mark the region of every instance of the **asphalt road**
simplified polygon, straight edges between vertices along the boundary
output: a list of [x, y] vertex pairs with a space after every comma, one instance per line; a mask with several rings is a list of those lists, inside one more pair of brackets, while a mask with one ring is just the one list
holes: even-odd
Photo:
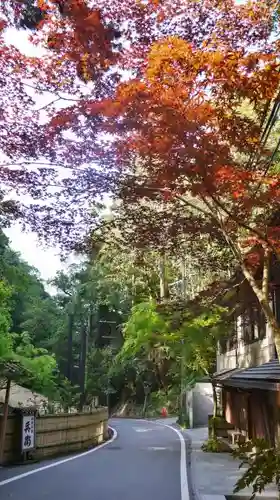
[[117, 431], [117, 435], [109, 444], [74, 457], [68, 457], [61, 460], [48, 461], [38, 464], [12, 468], [1, 468], [0, 473], [0, 500], [9, 500], [188, 500], [188, 495], [184, 438], [179, 432], [171, 428], [156, 423], [136, 420], [112, 420], [110, 425]]

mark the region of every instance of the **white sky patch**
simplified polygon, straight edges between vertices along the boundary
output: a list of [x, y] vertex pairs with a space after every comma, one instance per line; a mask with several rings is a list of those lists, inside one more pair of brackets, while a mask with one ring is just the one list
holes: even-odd
[[10, 228], [4, 231], [9, 239], [12, 249], [20, 253], [22, 259], [32, 266], [39, 270], [42, 279], [48, 292], [52, 294], [56, 292], [56, 289], [47, 284], [47, 281], [54, 277], [58, 270], [66, 270], [68, 266], [74, 263], [78, 263], [82, 260], [72, 254], [67, 261], [62, 263], [60, 259], [60, 249], [54, 246], [50, 247], [41, 244], [38, 239], [36, 233], [32, 232], [23, 232], [19, 224], [15, 224]]
[[[69, 264], [80, 261], [74, 255], [70, 255], [67, 263], [62, 263], [60, 257], [60, 251], [59, 247], [42, 245], [34, 232], [23, 232], [19, 223], [15, 223], [12, 227], [5, 231], [10, 240], [11, 247], [22, 255], [22, 258], [31, 265], [38, 269], [43, 280], [48, 280], [56, 274], [58, 270], [63, 269]], [[27, 30], [20, 30], [13, 28], [9, 28], [5, 34], [5, 42], [12, 45], [24, 54], [31, 57], [41, 57], [47, 54], [47, 50], [40, 46], [33, 45], [29, 40], [30, 32]], [[56, 96], [49, 92], [44, 92], [39, 94], [31, 87], [36, 86], [36, 82], [26, 81], [30, 88], [26, 88], [29, 95], [35, 99], [36, 103], [34, 109], [40, 110], [53, 101]], [[59, 92], [63, 99], [54, 105], [58, 110], [71, 105], [74, 96]], [[59, 168], [58, 182], [69, 175], [69, 171]], [[105, 196], [102, 201], [105, 203], [105, 216], [108, 211], [111, 203], [110, 198]], [[21, 196], [20, 200], [25, 203], [33, 202], [29, 196]], [[128, 71], [124, 71], [122, 81], [129, 79], [132, 74]], [[40, 116], [42, 124], [46, 119], [46, 115], [43, 109]], [[91, 89], [91, 83], [87, 87], [83, 88], [85, 94], [90, 93]], [[80, 168], [86, 168], [91, 167], [91, 165], [85, 165]], [[44, 163], [44, 158], [37, 163]], [[98, 166], [94, 165], [94, 168], [98, 170]], [[16, 199], [18, 196], [11, 194]], [[66, 133], [67, 137], [72, 134]], [[76, 136], [75, 140], [80, 140]], [[36, 203], [41, 203], [37, 199]], [[36, 171], [36, 162], [34, 166]], [[22, 162], [25, 162], [23, 157]]]
[[56, 272], [61, 266], [60, 258], [58, 255], [58, 250], [54, 247], [50, 248], [44, 247], [39, 243], [36, 234], [32, 232], [24, 233], [19, 224], [15, 224], [10, 228], [4, 231], [10, 240], [11, 245], [14, 250], [20, 252], [23, 259], [40, 271], [43, 280], [47, 280], [53, 277]]
[[[35, 232], [28, 231], [24, 233], [19, 223], [14, 223], [11, 228], [4, 231], [10, 240], [11, 247], [16, 251], [20, 253], [23, 259], [29, 264], [38, 270], [44, 282], [54, 277], [57, 272], [62, 269], [66, 269], [68, 265], [80, 262], [81, 259], [72, 254], [66, 262], [62, 262], [60, 256], [61, 252], [58, 246], [47, 246], [40, 243]], [[20, 30], [13, 28], [6, 30], [5, 37], [6, 43], [11, 44], [27, 56], [42, 57], [46, 52], [42, 47], [36, 46], [29, 42], [29, 34], [28, 30]], [[35, 109], [40, 109], [53, 101], [55, 97], [49, 92], [44, 92], [36, 97], [36, 102]], [[61, 100], [57, 109], [71, 105], [71, 101]], [[20, 196], [22, 202], [28, 203], [32, 201], [29, 196]], [[66, 172], [61, 168], [59, 174], [59, 179], [65, 177]], [[34, 98], [34, 90], [30, 87], [29, 94]], [[51, 293], [55, 291], [52, 287], [47, 286], [48, 291]], [[44, 111], [40, 119], [44, 122]], [[63, 93], [63, 98], [71, 97]], [[32, 81], [26, 83], [32, 85]], [[13, 198], [17, 199], [16, 194]], [[41, 162], [44, 163], [44, 158]], [[36, 163], [34, 167], [36, 170]]]
[[4, 38], [7, 44], [11, 44], [19, 50], [26, 55], [30, 57], [40, 57], [46, 52], [42, 46], [37, 46], [29, 42], [29, 38], [30, 32], [27, 30], [12, 28], [8, 28], [5, 33]]

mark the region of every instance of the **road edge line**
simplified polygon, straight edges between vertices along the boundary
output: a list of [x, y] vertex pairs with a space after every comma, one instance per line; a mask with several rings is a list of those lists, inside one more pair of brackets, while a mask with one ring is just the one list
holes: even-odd
[[179, 436], [180, 440], [181, 451], [180, 458], [180, 472], [181, 494], [181, 500], [189, 500], [189, 487], [188, 483], [187, 466], [186, 442], [183, 435], [179, 430], [172, 426], [167, 424], [159, 424], [172, 430]]
[[35, 469], [33, 469], [24, 473], [13, 476], [2, 481], [0, 481], [0, 487], [15, 481], [22, 479], [26, 477], [45, 470], [58, 466], [63, 464], [77, 459], [88, 455], [94, 452], [99, 450], [113, 442], [117, 438], [118, 434], [116, 430], [113, 427], [109, 426], [107, 427], [113, 432], [113, 436], [110, 439], [91, 449], [86, 451], [60, 460]]
[[180, 478], [181, 496], [181, 500], [190, 500], [189, 489], [188, 479], [187, 466], [187, 461], [186, 442], [185, 438], [181, 431], [171, 425], [163, 423], [165, 422], [153, 421], [145, 419], [146, 422], [153, 423], [170, 429], [176, 433], [179, 437], [180, 441]]

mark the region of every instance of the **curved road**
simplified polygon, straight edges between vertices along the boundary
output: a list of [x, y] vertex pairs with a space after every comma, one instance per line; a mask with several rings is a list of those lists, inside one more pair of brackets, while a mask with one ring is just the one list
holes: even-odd
[[116, 432], [111, 442], [77, 456], [71, 456], [63, 459], [44, 462], [37, 464], [0, 470], [0, 500], [189, 500], [186, 467], [186, 448], [184, 438], [178, 430], [158, 423], [138, 420], [125, 420], [115, 419], [110, 424]]

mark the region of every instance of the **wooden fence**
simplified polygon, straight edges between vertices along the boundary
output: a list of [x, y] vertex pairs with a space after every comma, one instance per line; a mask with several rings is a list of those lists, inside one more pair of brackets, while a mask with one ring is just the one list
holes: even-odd
[[[32, 453], [34, 457], [39, 459], [88, 449], [101, 443], [108, 437], [108, 413], [106, 408], [94, 409], [91, 413], [73, 413], [37, 416], [36, 421], [36, 451]], [[20, 417], [15, 415], [8, 416], [4, 452], [3, 463], [8, 463], [15, 462], [20, 459], [21, 432]], [[2, 418], [0, 415], [0, 427], [2, 423]]]

